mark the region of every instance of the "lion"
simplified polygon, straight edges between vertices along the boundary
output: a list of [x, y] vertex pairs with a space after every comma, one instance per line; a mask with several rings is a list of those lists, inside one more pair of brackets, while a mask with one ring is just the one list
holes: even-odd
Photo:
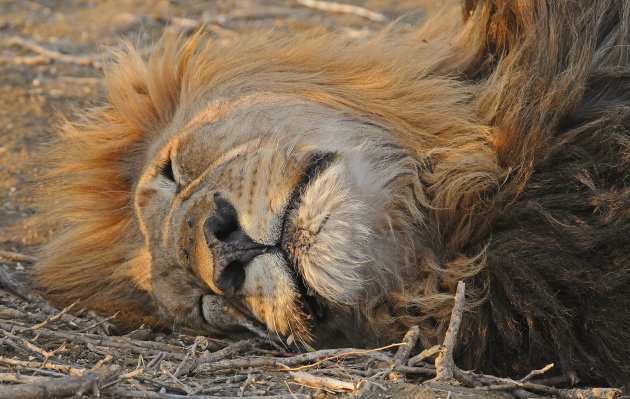
[[433, 17], [412, 33], [396, 33], [395, 28], [358, 42], [339, 33], [256, 31], [218, 42], [208, 33], [166, 34], [148, 56], [130, 45], [113, 56], [105, 68], [106, 102], [61, 122], [57, 139], [46, 150], [47, 175], [40, 197], [43, 217], [60, 228], [42, 250], [36, 273], [37, 285], [52, 303], [63, 306], [79, 298], [85, 306], [107, 314], [120, 311], [117, 320], [129, 328], [144, 323], [157, 327], [184, 326], [208, 333], [239, 337], [245, 319], [283, 338], [325, 347], [349, 343], [369, 347], [398, 341], [413, 324], [421, 328], [420, 346], [429, 347], [444, 339], [458, 281], [466, 283], [466, 308], [455, 354], [459, 367], [517, 376], [555, 361], [565, 376], [585, 382], [626, 383], [630, 376], [630, 3], [623, 1], [468, 0]]

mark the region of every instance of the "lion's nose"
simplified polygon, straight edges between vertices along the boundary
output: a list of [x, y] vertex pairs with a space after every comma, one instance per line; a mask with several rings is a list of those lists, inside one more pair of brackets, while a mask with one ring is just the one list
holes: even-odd
[[257, 256], [266, 252], [269, 247], [255, 242], [242, 230], [239, 224], [236, 210], [230, 203], [218, 195], [215, 196], [216, 211], [204, 223], [203, 229], [206, 242], [213, 255], [213, 280], [217, 288], [227, 295], [231, 295], [240, 288], [245, 280], [245, 266]]

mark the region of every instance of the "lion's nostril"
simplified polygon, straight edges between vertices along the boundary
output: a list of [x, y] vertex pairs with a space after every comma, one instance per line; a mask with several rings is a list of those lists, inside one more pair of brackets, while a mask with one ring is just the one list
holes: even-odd
[[221, 272], [218, 277], [215, 281], [217, 288], [224, 292], [232, 292], [238, 290], [242, 285], [245, 280], [245, 264], [239, 260], [234, 260], [226, 265], [226, 266]]
[[236, 211], [232, 205], [221, 197], [215, 196], [215, 203], [217, 207], [214, 215], [209, 217], [204, 224], [204, 233], [206, 240], [209, 245], [215, 240], [222, 241], [228, 240], [232, 234], [240, 230], [237, 217]]

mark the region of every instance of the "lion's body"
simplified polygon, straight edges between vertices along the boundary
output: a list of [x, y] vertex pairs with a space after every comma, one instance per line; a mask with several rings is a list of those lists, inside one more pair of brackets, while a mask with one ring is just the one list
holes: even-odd
[[[49, 298], [59, 305], [80, 297], [85, 305], [107, 313], [122, 310], [122, 322], [179, 323], [213, 331], [223, 315], [198, 305], [202, 295], [219, 309], [224, 298], [239, 298], [251, 316], [279, 334], [324, 340], [337, 330], [356, 342], [372, 345], [399, 339], [411, 324], [420, 325], [423, 346], [436, 344], [444, 335], [457, 282], [466, 281], [467, 311], [456, 351], [460, 367], [518, 374], [558, 361], [564, 373], [587, 380], [620, 383], [630, 380], [630, 6], [626, 1], [494, 1], [466, 2], [467, 22], [457, 24], [451, 13], [435, 19], [417, 33], [403, 37], [382, 36], [360, 44], [338, 36], [252, 34], [219, 46], [200, 33], [188, 39], [165, 38], [147, 61], [130, 49], [107, 69], [108, 105], [87, 111], [80, 122], [67, 123], [49, 154], [50, 175], [44, 200], [48, 217], [63, 226], [56, 238], [43, 248], [37, 279]], [[240, 232], [266, 248], [235, 276], [218, 276], [219, 246], [209, 226], [210, 215], [235, 218]], [[309, 294], [326, 304], [327, 318], [315, 321], [300, 304]], [[447, 22], [453, 31], [438, 33]]]

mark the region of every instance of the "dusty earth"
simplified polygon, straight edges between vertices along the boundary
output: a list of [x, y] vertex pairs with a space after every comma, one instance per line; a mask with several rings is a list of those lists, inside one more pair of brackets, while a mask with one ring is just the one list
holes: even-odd
[[[125, 38], [149, 50], [165, 29], [192, 30], [199, 22], [205, 25], [220, 39], [252, 28], [269, 27], [291, 31], [310, 29], [324, 31], [337, 29], [358, 40], [377, 32], [393, 20], [398, 21], [394, 29], [410, 30], [441, 0], [372, 0], [351, 2], [383, 15], [384, 19], [305, 7], [297, 1], [269, 0], [220, 0], [203, 2], [190, 0], [40, 0], [36, 1], [0, 0], [0, 250], [33, 256], [38, 245], [53, 233], [55, 226], [43, 225], [38, 219], [30, 191], [43, 172], [36, 162], [38, 149], [46, 145], [60, 116], [72, 118], [74, 108], [98, 103], [104, 96], [100, 81], [102, 59]], [[352, 395], [356, 397], [445, 397], [514, 397], [503, 390], [472, 389], [450, 384], [418, 385], [432, 374], [428, 363], [392, 376], [387, 367], [396, 348], [359, 355], [315, 353], [312, 359], [300, 360], [288, 349], [261, 339], [239, 342], [213, 337], [196, 337], [184, 331], [161, 333], [140, 329], [123, 336], [118, 335], [115, 327], [101, 317], [80, 309], [80, 304], [59, 319], [31, 331], [25, 330], [57, 313], [22, 287], [22, 298], [8, 292], [6, 280], [0, 282], [0, 397], [59, 397], [63, 396], [146, 397], [159, 398], [235, 396], [322, 397]], [[0, 257], [0, 264], [17, 280], [28, 286], [31, 261]], [[290, 363], [297, 371], [350, 383], [350, 387], [326, 387], [320, 382], [310, 383], [279, 368]], [[533, 393], [510, 390], [521, 397], [540, 396], [554, 391]], [[71, 391], [55, 390], [59, 384], [71, 387]], [[86, 381], [95, 375], [100, 382]]]

